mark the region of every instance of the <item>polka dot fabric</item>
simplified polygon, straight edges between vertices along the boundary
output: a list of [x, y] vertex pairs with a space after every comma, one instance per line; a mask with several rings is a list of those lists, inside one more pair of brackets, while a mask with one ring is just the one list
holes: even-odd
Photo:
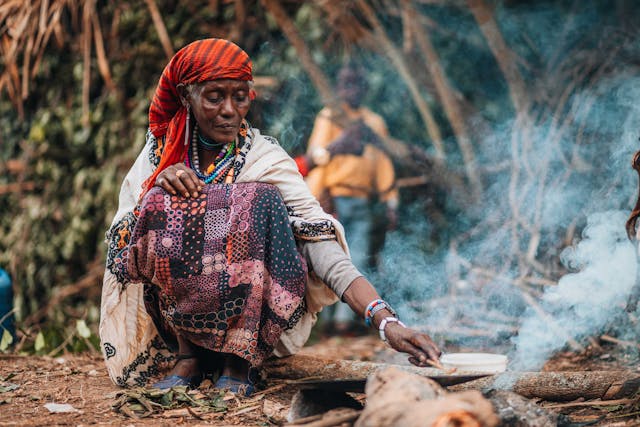
[[245, 359], [253, 366], [258, 366], [269, 356], [284, 330], [293, 326], [304, 308], [303, 300], [305, 292], [307, 268], [297, 248], [284, 203], [276, 187], [264, 183], [208, 184], [197, 199], [171, 195], [157, 187], [152, 188], [142, 202], [139, 218], [132, 235], [127, 261], [127, 272], [131, 280], [145, 282], [146, 308], [167, 343], [175, 342], [176, 331], [195, 344], [216, 352], [232, 353]]

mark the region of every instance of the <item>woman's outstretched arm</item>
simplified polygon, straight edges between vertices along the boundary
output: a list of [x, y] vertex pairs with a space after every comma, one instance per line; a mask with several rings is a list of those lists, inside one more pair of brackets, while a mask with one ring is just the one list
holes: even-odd
[[[379, 300], [380, 296], [373, 286], [353, 265], [336, 240], [320, 242], [306, 242], [303, 246], [303, 252], [314, 272], [364, 321], [365, 311], [373, 302]], [[403, 326], [399, 323], [394, 321], [386, 321], [384, 325], [384, 334], [389, 345], [396, 350], [410, 355], [409, 361], [418, 366], [429, 366], [428, 360], [438, 360], [441, 352], [428, 335]], [[390, 310], [384, 308], [375, 312], [371, 321], [371, 326], [378, 329], [385, 318], [395, 316]]]
[[[391, 347], [398, 351], [410, 354], [409, 361], [415, 365], [420, 366], [430, 366], [427, 360], [437, 361], [442, 353], [437, 346], [427, 334], [403, 326], [397, 322], [385, 322], [384, 331], [387, 341]], [[365, 310], [370, 303], [380, 298], [377, 292], [370, 282], [364, 276], [360, 276], [353, 281], [343, 294], [343, 299], [358, 315], [363, 316]], [[373, 317], [372, 322], [373, 326], [377, 329], [386, 317], [396, 317], [386, 308], [376, 312]]]

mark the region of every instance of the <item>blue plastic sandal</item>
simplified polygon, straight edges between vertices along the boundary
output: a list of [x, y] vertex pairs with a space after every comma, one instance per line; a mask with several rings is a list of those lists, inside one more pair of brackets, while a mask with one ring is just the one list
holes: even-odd
[[244, 380], [228, 376], [220, 376], [213, 387], [220, 389], [228, 390], [236, 394], [246, 397], [250, 396], [255, 390], [254, 384], [248, 379]]
[[192, 376], [190, 377], [175, 375], [170, 375], [155, 383], [150, 387], [163, 390], [165, 389], [169, 389], [173, 387], [186, 386], [186, 387], [195, 388], [200, 384], [202, 377], [201, 375]]
[[[175, 387], [185, 386], [190, 388], [194, 388], [198, 386], [201, 382], [203, 378], [201, 374], [191, 376], [186, 376], [172, 375], [168, 376], [157, 382], [150, 387], [163, 390], [168, 389]], [[196, 358], [196, 356], [192, 354], [179, 354], [175, 357], [177, 361]]]

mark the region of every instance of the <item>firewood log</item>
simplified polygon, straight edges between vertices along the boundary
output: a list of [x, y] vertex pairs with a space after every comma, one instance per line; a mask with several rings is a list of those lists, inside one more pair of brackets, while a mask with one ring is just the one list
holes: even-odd
[[[529, 398], [539, 398], [550, 401], [568, 401], [580, 398], [609, 400], [632, 396], [640, 387], [640, 373], [629, 371], [574, 371], [570, 372], [507, 372], [447, 388], [452, 391], [465, 390], [481, 390], [502, 389], [509, 390]], [[263, 372], [270, 378], [297, 379], [312, 377], [327, 379], [364, 379], [374, 372], [390, 367], [395, 367], [403, 371], [425, 376], [443, 376], [443, 372], [433, 368], [425, 368], [358, 361], [322, 359], [308, 356], [295, 355], [284, 358], [268, 360], [263, 366]], [[456, 375], [465, 375], [465, 372], [457, 372]]]
[[529, 398], [537, 398], [549, 401], [571, 401], [579, 398], [608, 400], [624, 398], [634, 395], [640, 387], [640, 374], [632, 371], [562, 371], [560, 372], [509, 372], [450, 387], [450, 390], [467, 390], [471, 389], [496, 390], [501, 389], [510, 390], [522, 396]]
[[273, 358], [266, 361], [262, 367], [263, 371], [271, 378], [294, 379], [298, 379], [310, 377], [318, 377], [324, 379], [355, 379], [365, 378], [370, 374], [378, 370], [393, 366], [405, 371], [425, 376], [436, 375], [442, 375], [443, 372], [434, 368], [420, 368], [412, 366], [402, 366], [351, 360], [329, 359], [318, 358], [310, 356], [298, 355], [294, 355], [283, 358]]
[[393, 368], [378, 370], [369, 377], [366, 388], [367, 400], [364, 410], [356, 422], [354, 427], [413, 427], [449, 425], [462, 426], [493, 427], [498, 425], [499, 420], [494, 411], [492, 404], [477, 391], [467, 391], [456, 393], [448, 393], [436, 383], [426, 378]]

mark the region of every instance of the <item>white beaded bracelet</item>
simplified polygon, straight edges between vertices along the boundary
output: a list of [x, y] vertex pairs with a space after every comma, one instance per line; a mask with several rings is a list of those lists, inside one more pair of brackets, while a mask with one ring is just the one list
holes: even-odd
[[397, 318], [395, 317], [385, 317], [381, 322], [378, 329], [379, 329], [379, 333], [380, 337], [383, 342], [387, 342], [386, 336], [385, 333], [385, 328], [388, 323], [392, 323], [395, 322], [399, 324], [401, 326], [406, 328], [406, 325]]

